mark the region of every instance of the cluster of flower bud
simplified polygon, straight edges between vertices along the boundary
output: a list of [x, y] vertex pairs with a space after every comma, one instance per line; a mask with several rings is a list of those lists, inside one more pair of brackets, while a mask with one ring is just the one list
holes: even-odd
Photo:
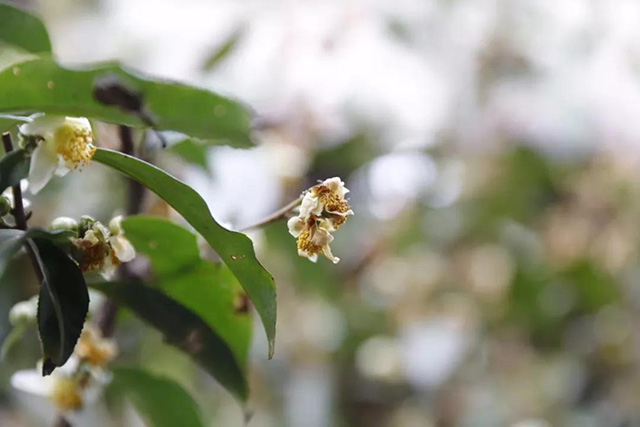
[[121, 263], [129, 262], [135, 258], [135, 249], [125, 236], [121, 226], [122, 216], [117, 216], [111, 220], [108, 227], [88, 216], [82, 216], [79, 222], [71, 218], [61, 217], [54, 220], [49, 227], [52, 231], [72, 231], [76, 236], [71, 238], [73, 245], [72, 256], [78, 263], [80, 269], [83, 273], [92, 272], [100, 272], [105, 278], [110, 278]]

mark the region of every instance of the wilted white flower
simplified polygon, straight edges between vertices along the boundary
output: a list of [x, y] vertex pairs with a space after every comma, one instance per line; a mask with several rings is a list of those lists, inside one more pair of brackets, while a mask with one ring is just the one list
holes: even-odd
[[108, 363], [114, 359], [117, 354], [117, 347], [115, 341], [103, 337], [100, 331], [90, 325], [86, 325], [82, 332], [74, 350], [74, 355], [83, 363], [95, 368], [103, 367]]
[[106, 384], [110, 383], [111, 375], [102, 369], [95, 369], [83, 364], [77, 356], [73, 355], [65, 365], [55, 370], [51, 375], [42, 377], [41, 368], [22, 370], [15, 372], [12, 376], [10, 381], [12, 386], [16, 389], [29, 394], [46, 397], [60, 412], [68, 412], [80, 410], [86, 405], [97, 401]]
[[299, 215], [290, 219], [288, 223], [289, 232], [297, 239], [298, 254], [308, 258], [313, 262], [317, 261], [318, 254], [323, 254], [335, 263], [339, 262], [339, 258], [333, 255], [330, 248], [330, 244], [334, 238], [331, 233], [337, 230], [353, 212], [344, 197], [349, 192], [340, 178], [336, 177], [324, 181], [308, 190], [302, 198]]
[[115, 217], [110, 223], [108, 228], [101, 223], [88, 217], [83, 217], [79, 227], [82, 234], [79, 238], [71, 239], [77, 250], [75, 256], [82, 272], [96, 271], [101, 273], [104, 277], [109, 278], [113, 275], [117, 266], [124, 262], [128, 262], [134, 259], [136, 254], [134, 248], [125, 236], [120, 224], [122, 217]]
[[21, 125], [19, 129], [21, 134], [28, 137], [34, 137], [40, 140], [32, 155], [29, 174], [29, 181], [31, 185], [31, 191], [35, 194], [41, 190], [54, 175], [63, 176], [70, 171], [89, 163], [95, 151], [93, 135], [89, 121], [85, 118], [79, 118], [59, 116], [39, 115], [30, 122]]

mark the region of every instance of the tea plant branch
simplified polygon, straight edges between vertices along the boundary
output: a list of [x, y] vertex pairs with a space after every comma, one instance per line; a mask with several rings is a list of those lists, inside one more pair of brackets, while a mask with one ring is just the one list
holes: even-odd
[[[14, 206], [11, 212], [15, 220], [16, 228], [23, 230], [27, 230], [27, 220], [24, 207], [20, 182], [12, 187]], [[13, 151], [13, 145], [11, 135], [9, 132], [4, 132], [2, 138], [3, 145], [6, 155]]]
[[244, 232], [255, 229], [263, 227], [272, 223], [286, 218], [288, 213], [289, 213], [300, 204], [303, 198], [303, 195], [300, 195], [299, 197], [277, 211], [260, 221], [252, 225], [243, 228], [238, 231]]
[[[117, 304], [112, 300], [108, 298], [103, 305], [98, 316], [98, 326], [104, 337], [108, 337], [113, 336], [118, 308]], [[135, 215], [141, 212], [145, 191], [145, 189], [143, 185], [129, 178], [128, 183], [126, 214], [128, 216]], [[126, 154], [130, 155], [134, 155], [134, 142], [131, 128], [123, 125], [119, 126], [119, 135], [121, 143], [121, 151]], [[129, 264], [122, 264], [118, 272], [122, 279], [136, 279], [136, 275], [131, 270]]]

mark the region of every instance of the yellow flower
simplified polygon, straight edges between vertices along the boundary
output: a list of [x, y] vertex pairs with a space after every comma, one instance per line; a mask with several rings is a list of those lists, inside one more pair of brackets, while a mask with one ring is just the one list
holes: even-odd
[[69, 172], [89, 163], [95, 151], [93, 134], [89, 121], [85, 118], [79, 118], [59, 116], [39, 115], [30, 122], [20, 126], [20, 133], [25, 136], [36, 138], [39, 142], [32, 155], [29, 176], [29, 181], [31, 185], [31, 190], [34, 194], [40, 191], [54, 175], [63, 176]]

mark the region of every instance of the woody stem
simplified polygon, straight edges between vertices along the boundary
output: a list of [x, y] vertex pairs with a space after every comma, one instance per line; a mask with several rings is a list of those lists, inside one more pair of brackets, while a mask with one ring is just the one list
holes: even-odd
[[242, 229], [238, 231], [245, 232], [254, 229], [263, 227], [267, 225], [285, 218], [287, 214], [300, 204], [303, 198], [303, 195], [300, 195], [299, 197], [277, 211], [260, 221], [250, 226], [242, 228]]

